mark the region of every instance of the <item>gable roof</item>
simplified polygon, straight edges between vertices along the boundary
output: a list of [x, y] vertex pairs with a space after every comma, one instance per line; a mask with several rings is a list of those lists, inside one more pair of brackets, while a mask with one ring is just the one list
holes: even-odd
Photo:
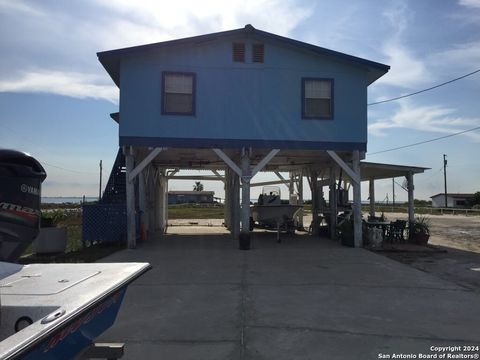
[[315, 54], [332, 57], [354, 64], [366, 67], [368, 71], [368, 84], [372, 83], [385, 74], [390, 68], [390, 66], [339, 52], [296, 40], [260, 30], [256, 29], [252, 25], [248, 24], [243, 28], [197, 36], [155, 43], [100, 52], [97, 53], [98, 58], [117, 86], [120, 84], [120, 62], [122, 57], [147, 53], [166, 47], [183, 44], [198, 44], [204, 42], [223, 38], [228, 36], [244, 34], [253, 35], [292, 46], [310, 51]]

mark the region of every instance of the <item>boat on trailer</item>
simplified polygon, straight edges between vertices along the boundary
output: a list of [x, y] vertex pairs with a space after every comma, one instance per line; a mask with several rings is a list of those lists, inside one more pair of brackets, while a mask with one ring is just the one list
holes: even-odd
[[27, 154], [12, 150], [1, 149], [0, 154], [0, 350], [0, 359], [48, 360], [77, 358], [85, 350], [94, 345], [94, 340], [114, 323], [128, 285], [151, 268], [149, 263], [102, 263], [80, 264], [40, 264], [22, 265], [14, 263], [35, 238], [39, 231], [41, 183], [47, 175], [40, 163]]
[[277, 230], [277, 240], [280, 241], [280, 231], [294, 232], [296, 227], [295, 225], [294, 218], [303, 207], [302, 205], [282, 204], [281, 197], [280, 188], [275, 186], [265, 186], [262, 190], [257, 203], [251, 207], [251, 217], [250, 226], [251, 230], [256, 227], [271, 229]]

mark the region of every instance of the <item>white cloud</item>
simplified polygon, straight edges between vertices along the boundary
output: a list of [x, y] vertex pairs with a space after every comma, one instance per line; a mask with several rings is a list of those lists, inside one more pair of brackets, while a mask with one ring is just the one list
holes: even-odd
[[407, 88], [414, 88], [431, 81], [431, 76], [424, 62], [413, 55], [409, 49], [395, 42], [388, 42], [383, 47], [383, 52], [387, 59], [385, 62], [391, 66], [391, 70], [385, 75], [379, 79], [378, 84], [392, 85]]
[[446, 67], [454, 66], [458, 68], [470, 70], [478, 69], [480, 62], [480, 41], [475, 41], [477, 42], [473, 42], [458, 44], [454, 45], [453, 47], [444, 51], [437, 53], [432, 56], [432, 61], [434, 61], [438, 66], [442, 65]]
[[[312, 15], [313, 7], [301, 5], [295, 0], [243, 0], [225, 1], [217, 0], [195, 1], [168, 1], [144, 0], [141, 4], [127, 0], [91, 0], [83, 5], [78, 14], [67, 5], [55, 6], [40, 2], [33, 7], [25, 2], [0, 0], [0, 11], [8, 12], [10, 24], [23, 23], [27, 25], [18, 29], [14, 45], [17, 49], [17, 53], [10, 55], [7, 51], [4, 55], [3, 64], [7, 64], [0, 73], [0, 91], [21, 92], [41, 92], [81, 98], [92, 98], [105, 99], [112, 102], [118, 102], [117, 92], [108, 76], [97, 62], [95, 52], [123, 47], [167, 40], [242, 27], [249, 22], [260, 29], [287, 35], [303, 20]], [[29, 54], [18, 61], [18, 49], [23, 49]], [[37, 15], [45, 15], [41, 20], [37, 19]]]
[[391, 6], [386, 9], [382, 12], [382, 16], [388, 21], [393, 30], [393, 35], [390, 40], [394, 40], [398, 41], [400, 37], [407, 28], [412, 19], [412, 15], [408, 8], [407, 2], [396, 1], [391, 4]]
[[147, 0], [142, 2], [142, 6], [129, 0], [91, 0], [95, 3], [107, 8], [111, 11], [134, 20], [135, 23], [148, 27], [150, 31], [156, 28], [163, 28], [165, 33], [174, 37], [202, 34], [201, 29], [206, 29], [206, 32], [230, 29], [243, 26], [248, 23], [265, 30], [287, 35], [303, 20], [313, 14], [313, 7], [302, 5], [296, 0], [235, 0], [229, 1], [217, 0], [191, 1], [181, 0], [173, 2], [159, 2], [155, 0]]
[[9, 13], [22, 13], [28, 15], [41, 16], [45, 16], [44, 12], [33, 6], [25, 3], [24, 1], [18, 0], [14, 1], [8, 0], [0, 0], [0, 12]]
[[102, 79], [99, 76], [73, 72], [49, 71], [41, 70], [43, 71], [35, 71], [27, 72], [12, 80], [0, 80], [0, 92], [32, 92], [49, 93], [77, 98], [90, 98], [107, 100], [113, 103], [118, 103], [118, 89], [113, 85], [105, 84], [101, 84]]
[[463, 6], [470, 8], [476, 8], [480, 9], [480, 0], [460, 0], [459, 3], [462, 7]]
[[[412, 106], [407, 100], [400, 101], [400, 108], [395, 112], [391, 118], [387, 119], [382, 119], [370, 124], [368, 128], [369, 134], [376, 136], [383, 136], [387, 135], [388, 130], [397, 128], [439, 133], [444, 134], [452, 134], [475, 127], [480, 126], [480, 118], [469, 118], [456, 115], [457, 111], [456, 109], [444, 107], [439, 105], [431, 106]], [[476, 142], [480, 142], [480, 133], [476, 132], [470, 132], [464, 134]]]
[[410, 48], [403, 43], [402, 36], [411, 23], [414, 15], [409, 9], [406, 2], [394, 2], [393, 5], [382, 13], [383, 17], [388, 21], [392, 30], [391, 34], [387, 36], [381, 48], [383, 53], [386, 58], [385, 62], [391, 66], [391, 70], [377, 82], [380, 84], [391, 85], [406, 88], [414, 88], [426, 83], [431, 80], [431, 76], [424, 62], [418, 57], [414, 53]]

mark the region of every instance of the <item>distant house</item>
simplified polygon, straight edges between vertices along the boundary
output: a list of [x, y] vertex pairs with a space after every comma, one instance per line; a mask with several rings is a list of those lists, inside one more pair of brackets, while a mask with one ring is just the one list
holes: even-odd
[[[469, 207], [469, 200], [475, 195], [471, 193], [447, 193], [447, 206], [455, 208], [462, 208]], [[438, 208], [445, 207], [445, 193], [440, 193], [435, 195], [431, 196], [432, 202], [432, 207]]]
[[214, 203], [214, 191], [168, 191], [168, 204], [176, 204], [197, 203]]

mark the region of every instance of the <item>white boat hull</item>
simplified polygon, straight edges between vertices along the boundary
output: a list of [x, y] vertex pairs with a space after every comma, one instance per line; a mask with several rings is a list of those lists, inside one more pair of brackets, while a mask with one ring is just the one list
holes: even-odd
[[[0, 359], [20, 359], [31, 360], [70, 359], [87, 346], [113, 323], [128, 285], [151, 267], [148, 263], [39, 264], [20, 265], [0, 262], [0, 283], [2, 314], [0, 330]], [[17, 325], [27, 326], [20, 331]]]
[[251, 211], [252, 217], [254, 221], [259, 223], [259, 225], [281, 227], [293, 219], [296, 214], [302, 209], [302, 205], [277, 204], [279, 205], [255, 205], [251, 207]]

